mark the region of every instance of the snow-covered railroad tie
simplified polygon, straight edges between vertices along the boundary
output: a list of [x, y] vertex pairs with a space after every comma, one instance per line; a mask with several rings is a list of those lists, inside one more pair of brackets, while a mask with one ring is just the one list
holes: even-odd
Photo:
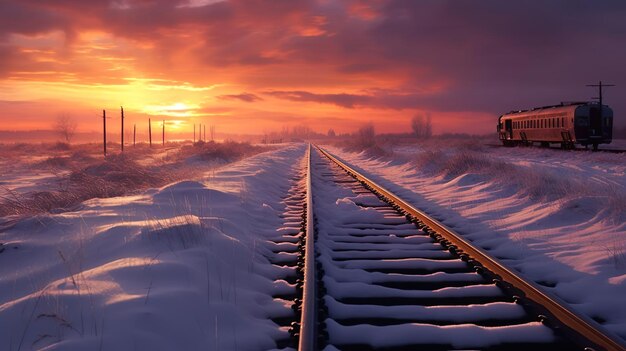
[[298, 341], [300, 350], [530, 350], [623, 350], [624, 346], [606, 333], [596, 323], [574, 313], [553, 297], [545, 294], [533, 284], [522, 279], [445, 226], [404, 202], [321, 149], [310, 148], [308, 179], [305, 252], [302, 277], [298, 290], [303, 293], [294, 305], [302, 322], [293, 324], [291, 332]]

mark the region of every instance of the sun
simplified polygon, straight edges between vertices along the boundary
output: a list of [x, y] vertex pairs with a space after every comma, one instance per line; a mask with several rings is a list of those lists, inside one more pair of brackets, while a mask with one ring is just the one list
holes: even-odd
[[199, 108], [199, 105], [180, 102], [177, 102], [172, 104], [166, 105], [148, 105], [143, 107], [143, 112], [150, 115], [163, 116], [175, 117], [180, 118], [197, 116], [196, 112]]

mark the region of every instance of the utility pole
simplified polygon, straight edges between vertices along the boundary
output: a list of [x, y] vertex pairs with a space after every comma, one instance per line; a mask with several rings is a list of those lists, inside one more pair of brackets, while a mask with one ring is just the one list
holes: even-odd
[[196, 125], [194, 122], [193, 129], [193, 142], [195, 145], [196, 131]]
[[603, 104], [603, 97], [602, 88], [605, 87], [613, 87], [616, 85], [610, 84], [603, 84], [600, 80], [598, 84], [585, 85], [588, 87], [598, 87], [599, 93], [598, 97], [593, 98], [591, 99], [595, 99], [599, 100], [599, 103], [601, 107]]
[[103, 151], [105, 158], [107, 154], [107, 153], [106, 142], [107, 144], [106, 137], [106, 112], [107, 111], [103, 110]]
[[206, 140], [206, 125], [203, 126], [204, 130], [204, 140], [206, 143], [207, 138]]
[[165, 143], [165, 120], [163, 120], [162, 131], [162, 144], [164, 147]]
[[152, 147], [152, 142], [151, 125], [151, 120], [149, 117], [149, 146]]
[[121, 150], [123, 153], [124, 149], [124, 112], [123, 107], [120, 107], [121, 111]]
[[134, 124], [133, 133], [133, 147], [137, 146], [136, 145], [136, 124]]

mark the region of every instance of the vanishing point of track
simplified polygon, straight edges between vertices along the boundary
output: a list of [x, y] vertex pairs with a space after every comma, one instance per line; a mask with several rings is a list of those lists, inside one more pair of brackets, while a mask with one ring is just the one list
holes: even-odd
[[[330, 346], [340, 350], [445, 350], [460, 349], [503, 350], [626, 350], [623, 342], [607, 332], [593, 320], [574, 312], [556, 297], [541, 290], [535, 283], [525, 280], [452, 230], [405, 202], [322, 149], [309, 146], [302, 236], [300, 244], [299, 279], [294, 307], [298, 322], [293, 323], [290, 331], [299, 350], [320, 350]], [[352, 202], [345, 203], [337, 199], [350, 197]], [[340, 213], [332, 206], [343, 206]]]

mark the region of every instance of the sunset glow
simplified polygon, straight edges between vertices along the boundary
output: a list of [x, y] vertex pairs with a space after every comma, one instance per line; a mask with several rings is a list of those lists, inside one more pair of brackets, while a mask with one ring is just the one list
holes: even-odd
[[[491, 131], [496, 117], [509, 110], [587, 98], [592, 93], [583, 86], [604, 77], [619, 82], [626, 78], [622, 65], [626, 52], [616, 33], [623, 29], [624, 6], [611, 1], [592, 7], [564, 5], [560, 8], [544, 6], [540, 2], [522, 7], [512, 4], [490, 3], [488, 12], [481, 1], [456, 7], [442, 1], [293, 1], [193, 0], [159, 1], [132, 0], [99, 2], [29, 0], [0, 2], [0, 130], [47, 129], [58, 113], [68, 113], [79, 120], [79, 131], [98, 131], [101, 109], [113, 111], [123, 105], [129, 118], [140, 122], [148, 118], [175, 119], [180, 129], [198, 123], [217, 125], [222, 132], [256, 134], [288, 126], [305, 125], [324, 133], [329, 127], [346, 133], [371, 120], [380, 132], [406, 132], [410, 118], [417, 114], [432, 114], [435, 133], [451, 132], [486, 133]], [[619, 97], [626, 84], [619, 85], [607, 96], [618, 117], [626, 107]], [[570, 37], [603, 38], [589, 41], [582, 52]], [[585, 22], [560, 20], [562, 13], [574, 18], [585, 18]], [[527, 14], [532, 12], [535, 24], [526, 22]], [[500, 15], [506, 12], [508, 20], [503, 22]], [[594, 54], [609, 51], [611, 55]]]

